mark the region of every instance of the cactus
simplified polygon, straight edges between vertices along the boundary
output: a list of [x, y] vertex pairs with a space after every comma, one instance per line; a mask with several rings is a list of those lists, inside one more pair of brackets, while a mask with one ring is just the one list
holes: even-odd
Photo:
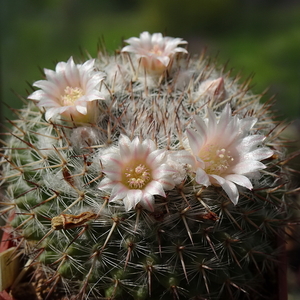
[[8, 224], [3, 229], [10, 232], [17, 247], [17, 255], [21, 253], [29, 259], [36, 273], [43, 274], [48, 298], [75, 299], [272, 299], [270, 292], [276, 285], [277, 260], [280, 249], [277, 242], [290, 218], [291, 201], [288, 197], [289, 174], [286, 167], [287, 156], [285, 144], [280, 135], [285, 125], [277, 121], [272, 110], [272, 100], [260, 104], [261, 95], [251, 94], [249, 80], [241, 84], [224, 68], [220, 68], [203, 54], [197, 57], [189, 56], [182, 39], [143, 32], [139, 37], [126, 40], [127, 45], [113, 55], [99, 50], [98, 57], [76, 65], [73, 58], [57, 64], [55, 71], [45, 69], [45, 78], [32, 84], [36, 89], [28, 96], [22, 109], [14, 110], [17, 118], [11, 121], [12, 129], [7, 132], [1, 156], [2, 173], [1, 181], [6, 193], [2, 202], [2, 214]]

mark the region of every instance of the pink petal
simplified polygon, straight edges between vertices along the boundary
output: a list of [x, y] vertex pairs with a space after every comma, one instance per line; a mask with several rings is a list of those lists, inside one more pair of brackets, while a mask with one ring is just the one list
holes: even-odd
[[164, 178], [172, 176], [175, 172], [175, 171], [172, 167], [167, 164], [164, 164], [159, 167], [160, 168], [153, 169], [152, 174], [153, 179], [156, 180], [161, 180], [159, 179]]
[[175, 184], [172, 178], [170, 177], [165, 177], [161, 178], [157, 180], [162, 186], [164, 190], [172, 190], [174, 188]]

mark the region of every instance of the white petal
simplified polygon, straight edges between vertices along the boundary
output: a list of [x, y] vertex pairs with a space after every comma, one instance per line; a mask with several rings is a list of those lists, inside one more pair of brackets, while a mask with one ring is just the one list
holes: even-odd
[[45, 114], [45, 118], [47, 122], [48, 121], [54, 116], [59, 113], [59, 109], [55, 108], [51, 108], [47, 110]]
[[95, 59], [91, 59], [89, 60], [88, 60], [82, 65], [80, 69], [81, 69], [81, 72], [87, 73], [89, 71], [93, 69], [95, 63]]
[[232, 167], [230, 171], [233, 173], [240, 174], [246, 174], [251, 172], [255, 172], [266, 168], [266, 166], [262, 163], [258, 161], [254, 161], [246, 160], [247, 161], [243, 161]]
[[196, 164], [195, 158], [189, 151], [183, 150], [178, 150], [180, 151], [175, 151], [169, 154], [169, 158], [172, 160], [173, 160], [182, 164], [188, 164], [192, 166]]
[[164, 150], [158, 149], [160, 150], [155, 150], [149, 154], [146, 160], [146, 163], [152, 167], [154, 167], [152, 168], [158, 167], [162, 164], [166, 157], [166, 151]]
[[144, 153], [143, 148], [140, 141], [138, 137], [135, 137], [131, 143], [131, 150], [134, 158], [139, 159], [140, 159], [141, 156], [144, 156]]
[[198, 155], [204, 143], [204, 139], [196, 132], [194, 130], [188, 129], [187, 128], [186, 133], [188, 138], [189, 144], [194, 155]]
[[122, 134], [119, 140], [119, 142], [120, 156], [123, 158], [127, 158], [131, 157], [131, 141], [127, 136], [123, 135]]
[[232, 181], [234, 183], [247, 188], [251, 190], [253, 187], [251, 182], [246, 176], [237, 174], [230, 174], [223, 177], [228, 181]]
[[127, 208], [135, 207], [137, 203], [139, 203], [143, 198], [143, 192], [141, 190], [133, 189], [129, 189], [127, 193], [126, 199], [125, 197], [123, 201], [124, 202], [126, 210], [128, 210]]
[[170, 177], [174, 174], [175, 170], [169, 165], [167, 164], [163, 164], [159, 166], [159, 167], [152, 170], [152, 175], [154, 179], [154, 180], [158, 180], [162, 178]]
[[157, 57], [157, 61], [158, 60], [166, 67], [167, 67], [170, 61], [170, 58], [167, 56], [159, 56], [161, 57]]
[[218, 175], [210, 175], [211, 183], [214, 185], [220, 186], [224, 184], [226, 180], [222, 177]]
[[98, 187], [98, 189], [106, 191], [110, 191], [115, 185], [115, 182], [114, 182], [108, 178], [106, 176], [100, 183]]
[[207, 126], [203, 120], [198, 116], [194, 116], [195, 126], [196, 129], [198, 133], [204, 141], [205, 140], [207, 139]]
[[272, 156], [274, 152], [269, 148], [268, 147], [264, 147], [262, 148], [258, 148], [253, 151], [250, 152], [245, 155], [244, 155], [243, 159], [254, 160], [263, 160]]
[[57, 63], [55, 70], [57, 73], [64, 73], [66, 66], [69, 62], [70, 61], [74, 59], [71, 57], [70, 57], [67, 63], [65, 62], [61, 62]]
[[106, 167], [104, 171], [105, 174], [113, 181], [121, 181], [122, 177], [122, 175], [120, 171], [120, 169], [116, 168], [114, 167], [116, 166], [111, 166], [114, 168], [109, 168], [106, 164]]
[[126, 196], [123, 200], [123, 201], [126, 211], [129, 211], [135, 207], [135, 205], [133, 201], [133, 199], [130, 199]]
[[207, 108], [208, 120], [207, 126], [207, 130], [206, 135], [207, 133], [207, 138], [213, 137], [215, 135], [217, 126], [217, 121], [216, 116], [210, 108]]
[[249, 132], [249, 130], [253, 128], [253, 126], [257, 123], [257, 119], [252, 117], [247, 117], [245, 118], [240, 120], [241, 131], [242, 130], [244, 132]]
[[60, 90], [61, 90], [60, 86], [52, 82], [45, 80], [38, 80], [40, 81], [36, 81], [33, 85], [35, 87], [37, 87], [43, 90], [46, 94], [50, 95], [54, 95], [59, 94]]
[[29, 99], [41, 101], [42, 100], [46, 97], [47, 94], [42, 90], [38, 90], [34, 92], [28, 96]]
[[208, 175], [203, 169], [199, 168], [198, 168], [196, 172], [196, 176], [195, 180], [196, 182], [205, 186], [209, 186], [211, 183]]
[[120, 183], [114, 182], [116, 184], [113, 187], [110, 198], [110, 201], [120, 200], [126, 197], [127, 196], [129, 191], [130, 191], [127, 187]]
[[86, 95], [87, 101], [103, 100], [105, 99], [104, 95], [100, 92], [95, 90], [93, 90], [92, 94], [89, 95], [89, 94]]
[[222, 185], [222, 187], [230, 199], [233, 203], [235, 205], [237, 204], [239, 197], [239, 193], [237, 188], [235, 184], [229, 181], [225, 181]]
[[76, 108], [78, 112], [84, 115], [88, 114], [87, 113], [87, 107], [83, 106], [76, 105]]
[[152, 212], [154, 211], [154, 199], [153, 195], [152, 195], [148, 193], [143, 193], [143, 196], [140, 202], [141, 205], [148, 210]]
[[256, 147], [260, 144], [262, 143], [265, 138], [264, 136], [260, 135], [249, 135], [251, 136], [244, 137], [239, 146], [238, 147], [238, 151], [247, 153]]
[[230, 105], [228, 104], [226, 104], [225, 107], [222, 112], [220, 116], [220, 118], [218, 124], [221, 128], [226, 129], [226, 127], [230, 122], [232, 118], [232, 114]]
[[153, 195], [159, 195], [165, 197], [166, 197], [162, 184], [157, 181], [153, 180], [149, 183], [148, 183], [144, 190], [146, 192]]
[[164, 190], [169, 191], [167, 190], [171, 190], [173, 189], [175, 185], [174, 180], [170, 177], [165, 177], [161, 178], [157, 180], [162, 186]]

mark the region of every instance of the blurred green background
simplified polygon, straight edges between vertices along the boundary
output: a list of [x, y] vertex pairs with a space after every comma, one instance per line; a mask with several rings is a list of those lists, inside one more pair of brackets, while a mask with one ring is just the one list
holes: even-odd
[[[121, 48], [123, 39], [139, 35], [142, 31], [161, 32], [170, 36], [183, 38], [189, 42], [189, 52], [196, 54], [207, 46], [207, 53], [213, 57], [217, 56], [220, 64], [228, 63], [228, 69], [233, 68], [233, 75], [241, 71], [242, 80], [254, 75], [252, 91], [259, 93], [270, 87], [265, 100], [276, 94], [278, 115], [283, 119], [300, 119], [300, 0], [294, 0], [93, 0], [0, 0], [1, 49], [0, 66], [1, 70], [0, 79], [1, 102], [16, 108], [21, 106], [21, 102], [11, 90], [26, 97], [32, 83], [42, 78], [41, 68], [53, 69], [57, 61], [66, 61], [70, 56], [79, 57], [86, 51], [95, 57], [99, 39], [104, 39], [109, 52], [113, 53], [114, 49]], [[300, 279], [296, 280], [295, 272], [291, 272], [289, 281], [295, 283], [290, 287], [294, 292], [289, 295], [289, 300], [299, 299], [299, 285]], [[14, 114], [2, 103], [1, 112], [3, 118], [12, 118]], [[295, 267], [299, 272], [300, 260]], [[296, 136], [299, 136], [299, 128], [296, 127]]]
[[[29, 84], [42, 78], [40, 68], [54, 68], [57, 61], [65, 61], [72, 55], [76, 57], [80, 56], [82, 51], [87, 50], [92, 56], [96, 55], [98, 39], [103, 37], [109, 52], [121, 47], [122, 39], [137, 36], [143, 31], [160, 32], [173, 37], [181, 37], [189, 42], [189, 52], [197, 53], [207, 46], [207, 53], [217, 58], [220, 64], [230, 61], [228, 65], [236, 73], [240, 71], [244, 78], [254, 74], [253, 91], [259, 93], [269, 86], [268, 97], [276, 94], [278, 114], [283, 118], [294, 119], [300, 115], [300, 1], [289, 0], [152, 0], [41, 0], [1, 0], [1, 100], [13, 107], [20, 107], [20, 102], [11, 90], [26, 97]], [[2, 105], [2, 115], [10, 118], [12, 115], [6, 107]]]

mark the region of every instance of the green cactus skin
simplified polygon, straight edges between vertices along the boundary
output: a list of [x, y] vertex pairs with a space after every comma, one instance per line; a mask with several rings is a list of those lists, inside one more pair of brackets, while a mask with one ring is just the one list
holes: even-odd
[[[278, 253], [277, 236], [282, 233], [290, 217], [289, 210], [291, 200], [286, 195], [289, 176], [285, 169], [286, 153], [284, 143], [279, 135], [285, 126], [275, 119], [272, 110], [272, 100], [260, 104], [261, 95], [254, 95], [249, 91], [250, 80], [241, 84], [224, 69], [218, 67], [203, 55], [195, 58], [180, 54], [172, 62], [172, 68], [158, 77], [140, 75], [125, 52], [110, 56], [104, 52], [99, 52], [96, 67], [107, 74], [101, 90], [105, 95], [105, 100], [98, 103], [99, 112], [97, 122], [81, 125], [71, 121], [56, 120], [47, 122], [44, 117], [44, 110], [36, 105], [36, 101], [27, 99], [24, 107], [15, 111], [16, 119], [11, 121], [12, 128], [3, 141], [1, 181], [6, 193], [2, 201], [3, 215], [7, 223], [6, 230], [10, 230], [19, 250], [31, 260], [37, 270], [44, 270], [49, 289], [48, 300], [54, 291], [66, 299], [156, 300], [173, 299], [276, 299], [269, 289], [276, 289], [276, 270]], [[131, 137], [138, 136], [154, 140], [160, 149], [183, 150], [184, 131], [190, 124], [190, 116], [196, 113], [204, 116], [204, 109], [207, 105], [216, 113], [221, 111], [226, 103], [230, 103], [233, 112], [241, 118], [248, 116], [258, 118], [254, 131], [266, 136], [264, 144], [274, 151], [274, 155], [262, 162], [268, 167], [260, 172], [260, 177], [253, 179], [253, 190], [239, 188], [240, 197], [237, 205], [233, 205], [223, 189], [212, 185], [206, 188], [187, 176], [183, 182], [166, 192], [167, 197], [155, 196], [155, 210], [151, 212], [139, 205], [127, 212], [122, 202], [108, 202], [110, 194], [97, 188], [103, 178], [100, 156], [102, 152], [117, 144], [121, 133]], [[226, 95], [220, 97], [197, 93], [200, 84], [205, 81], [223, 78]], [[70, 215], [81, 216], [85, 212], [90, 212], [93, 217], [81, 220], [78, 226], [68, 220]], [[52, 227], [51, 219], [60, 215], [65, 223]], [[12, 222], [7, 220], [13, 215]]]

